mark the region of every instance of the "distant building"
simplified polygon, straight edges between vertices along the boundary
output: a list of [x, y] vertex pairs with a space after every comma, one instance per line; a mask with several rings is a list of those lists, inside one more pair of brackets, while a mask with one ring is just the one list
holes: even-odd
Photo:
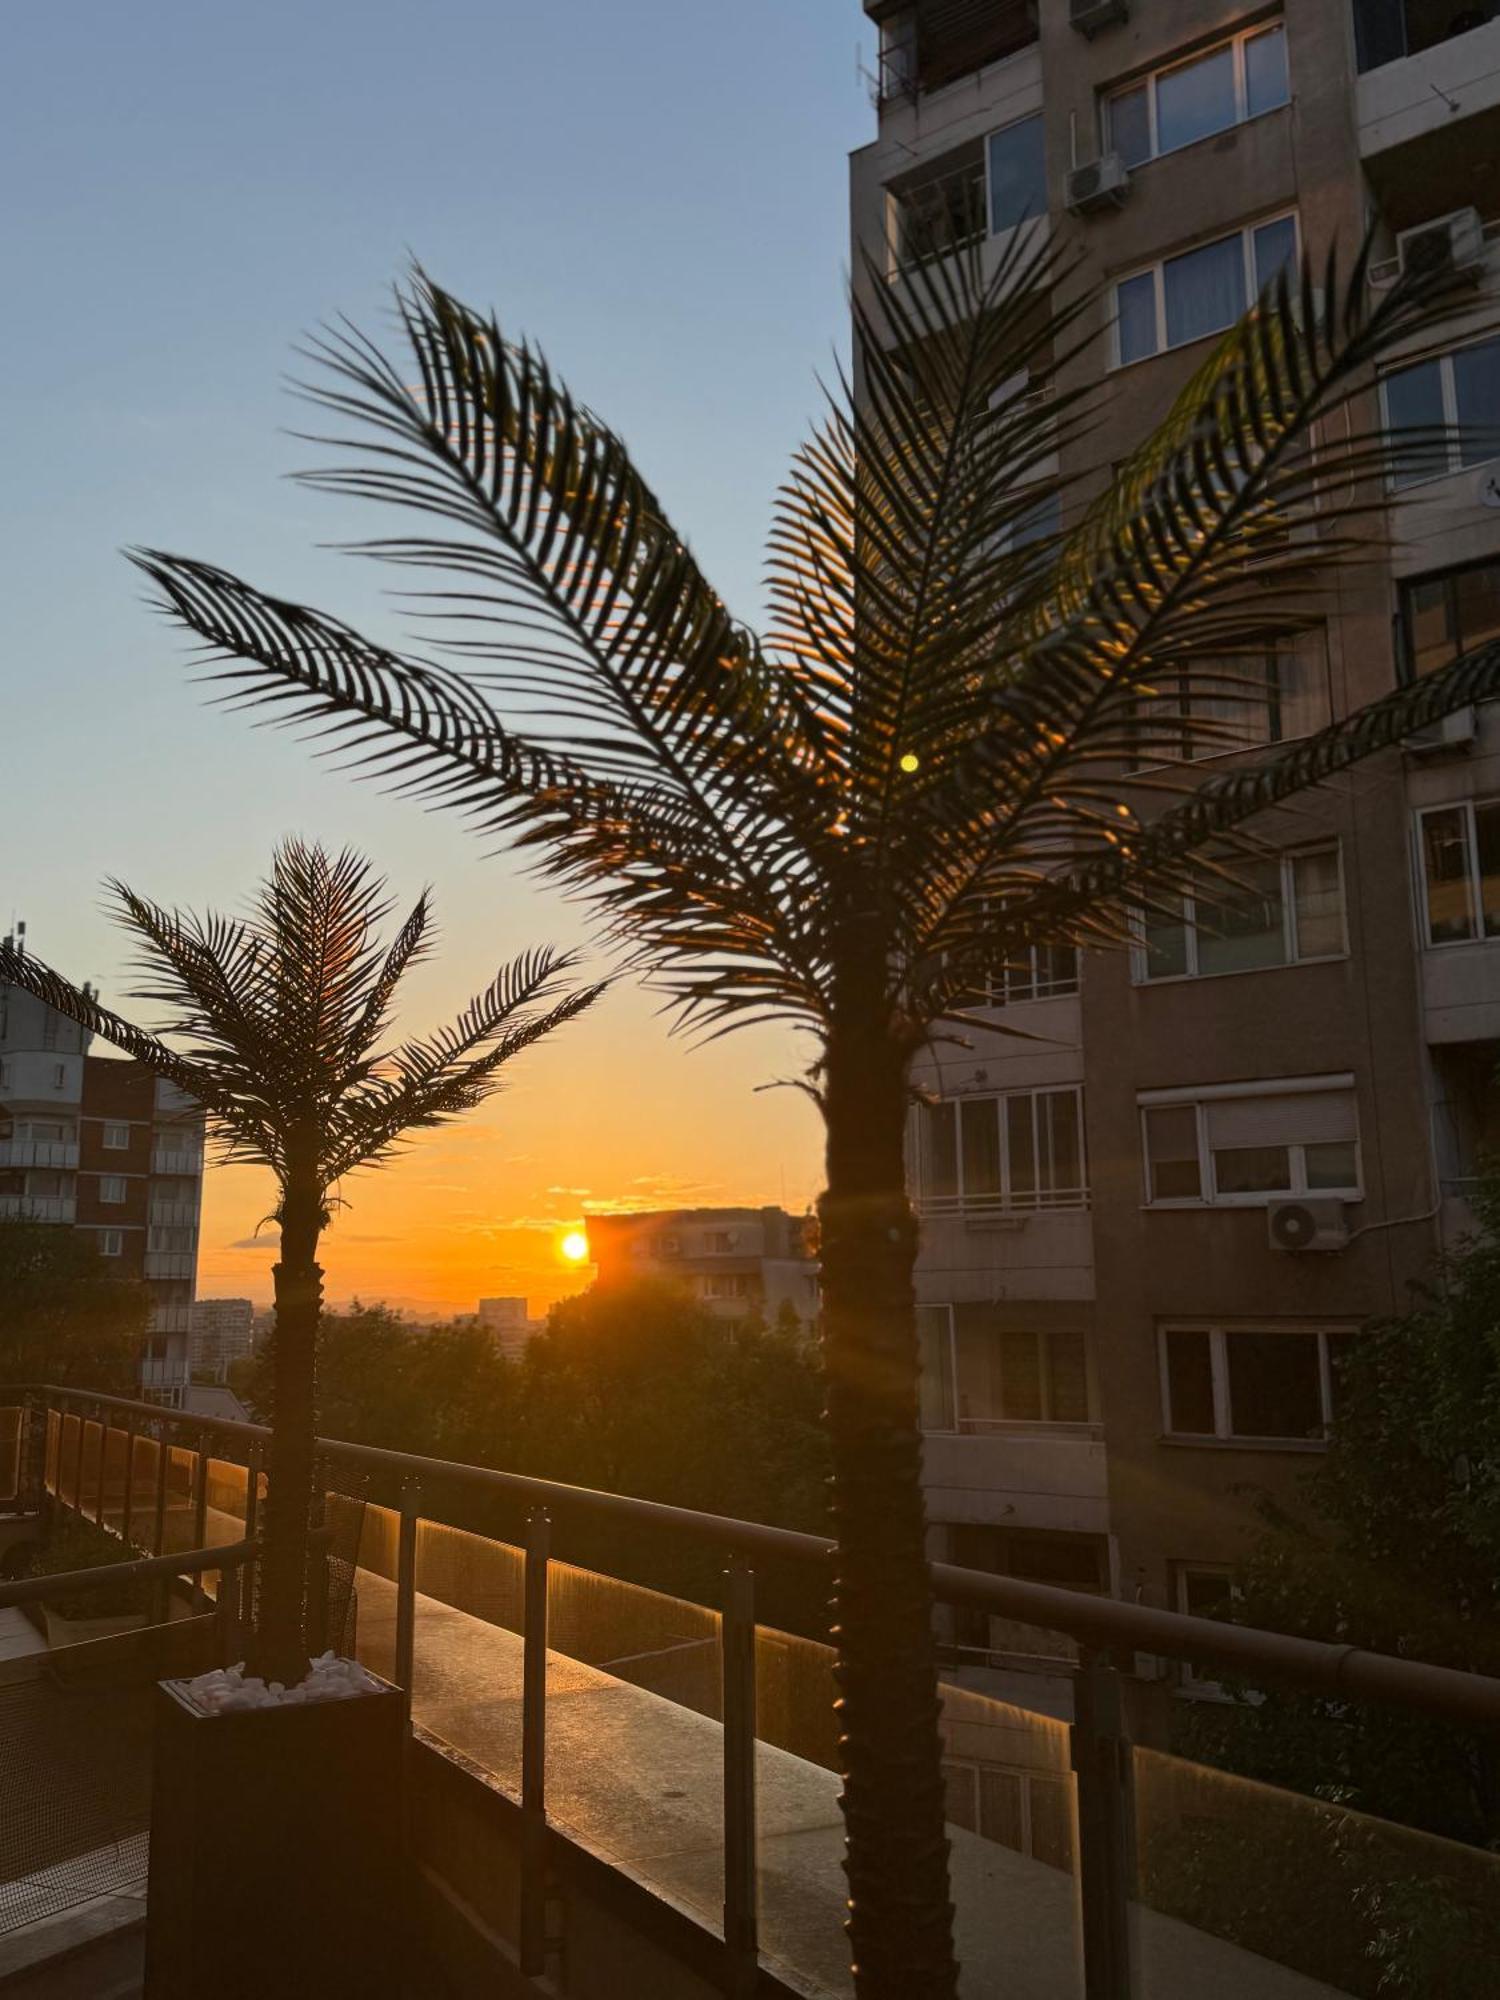
[[524, 1297], [505, 1297], [481, 1298], [478, 1303], [477, 1322], [493, 1334], [497, 1347], [509, 1358], [516, 1359], [530, 1341], [545, 1325], [545, 1318], [529, 1317], [529, 1301]]
[[599, 1286], [606, 1287], [646, 1276], [676, 1281], [718, 1316], [733, 1319], [757, 1313], [770, 1323], [787, 1304], [805, 1328], [815, 1323], [818, 1307], [817, 1272], [810, 1217], [795, 1217], [776, 1206], [757, 1208], [704, 1208], [589, 1217], [585, 1223]]
[[230, 1364], [251, 1355], [254, 1345], [254, 1307], [252, 1301], [240, 1297], [197, 1300], [191, 1308], [190, 1337], [190, 1365], [195, 1382], [226, 1383]]
[[90, 1037], [66, 1017], [19, 989], [0, 982], [0, 1216], [22, 1216], [84, 1233], [119, 1275], [145, 1281], [152, 1295], [152, 1315], [141, 1357], [140, 1390], [150, 1399], [180, 1406], [189, 1378], [190, 1316], [195, 1287], [203, 1163], [204, 1118], [196, 1104], [138, 1062], [88, 1054]]

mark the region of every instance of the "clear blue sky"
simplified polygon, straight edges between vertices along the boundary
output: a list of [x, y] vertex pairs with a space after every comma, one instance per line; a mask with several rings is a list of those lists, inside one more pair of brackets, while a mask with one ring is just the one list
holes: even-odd
[[[397, 637], [370, 570], [313, 546], [375, 526], [356, 509], [302, 492], [281, 477], [309, 456], [284, 430], [299, 419], [282, 383], [298, 333], [337, 311], [378, 328], [387, 284], [413, 252], [448, 284], [537, 338], [576, 388], [620, 428], [737, 612], [756, 615], [767, 507], [843, 329], [847, 151], [869, 137], [873, 118], [856, 74], [856, 43], [873, 37], [854, 0], [644, 0], [644, 4], [262, 0], [254, 7], [176, 0], [69, 0], [7, 11], [0, 136], [6, 293], [3, 439], [5, 849], [0, 864], [0, 923], [25, 915], [36, 950], [119, 995], [121, 950], [96, 910], [99, 878], [114, 871], [164, 901], [233, 903], [284, 831], [359, 841], [408, 889], [436, 881], [449, 949], [415, 995], [428, 1013], [475, 984], [502, 951], [577, 928], [502, 863], [483, 861], [462, 829], [321, 772], [293, 740], [208, 711], [185, 677], [181, 642], [146, 612], [120, 546], [140, 541], [205, 556]], [[661, 1047], [653, 1092], [727, 1093], [714, 1118], [750, 1162], [756, 1197], [807, 1191], [812, 1132], [786, 1093], [749, 1098], [749, 1081], [787, 1063], [776, 1049], [701, 1058]], [[600, 1060], [648, 1019], [644, 1004], [622, 997], [588, 1034]], [[658, 1171], [689, 1178], [675, 1154]]]

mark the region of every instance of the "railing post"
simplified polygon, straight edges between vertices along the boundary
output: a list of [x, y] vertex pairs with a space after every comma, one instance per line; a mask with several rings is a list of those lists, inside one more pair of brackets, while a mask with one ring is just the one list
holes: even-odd
[[81, 1403], [76, 1418], [77, 1430], [73, 1485], [72, 1505], [75, 1512], [82, 1517], [82, 1488], [84, 1448], [86, 1423]]
[[99, 1411], [99, 1430], [98, 1475], [95, 1499], [94, 1521], [96, 1526], [104, 1527], [104, 1508], [109, 1427], [107, 1416], [102, 1406], [96, 1406]]
[[522, 1974], [530, 1976], [544, 1972], [546, 1961], [547, 1848], [545, 1786], [548, 1569], [550, 1546], [550, 1518], [540, 1507], [529, 1514], [526, 1531], [524, 1576], [520, 1912], [519, 1960]]
[[159, 1420], [156, 1425], [157, 1463], [157, 1481], [154, 1506], [152, 1553], [160, 1556], [164, 1551], [170, 1453], [167, 1425]]
[[135, 1450], [137, 1431], [136, 1420], [132, 1415], [125, 1423], [125, 1461], [122, 1500], [121, 1537], [126, 1546], [131, 1546], [131, 1532], [133, 1521], [134, 1482], [135, 1474]]
[[1070, 1732], [1072, 1763], [1076, 1778], [1078, 1834], [1078, 1869], [1082, 1920], [1086, 2000], [1132, 2000], [1130, 1909], [1134, 1839], [1131, 1818], [1131, 1746], [1125, 1730], [1121, 1677], [1106, 1655], [1083, 1648], [1075, 1681], [1075, 1719]]
[[[192, 1547], [196, 1549], [207, 1546], [206, 1527], [207, 1503], [208, 1460], [204, 1434], [199, 1432], [196, 1439], [192, 1496], [193, 1516]], [[192, 1584], [192, 1608], [195, 1614], [203, 1611], [205, 1600], [203, 1571], [195, 1572]], [[224, 1589], [224, 1580], [221, 1573], [220, 1588]]]
[[737, 1560], [725, 1572], [721, 1643], [723, 1742], [723, 1923], [726, 1952], [726, 1993], [734, 2000], [751, 2000], [758, 1982], [755, 1605], [753, 1572]]
[[409, 1731], [411, 1719], [415, 1644], [415, 1587], [418, 1525], [420, 1518], [421, 1488], [415, 1480], [404, 1481], [401, 1491], [396, 1570], [396, 1616], [394, 1678], [402, 1692], [404, 1719]]
[[[255, 1540], [258, 1523], [260, 1469], [260, 1446], [253, 1442], [247, 1449], [247, 1469], [244, 1535], [245, 1540]], [[248, 1629], [254, 1622], [254, 1595], [256, 1576], [256, 1561], [252, 1558], [242, 1565], [240, 1573], [240, 1622]]]

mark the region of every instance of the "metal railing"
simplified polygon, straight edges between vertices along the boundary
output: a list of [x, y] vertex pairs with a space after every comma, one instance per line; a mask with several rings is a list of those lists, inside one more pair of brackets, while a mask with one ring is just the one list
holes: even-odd
[[[426, 1497], [465, 1494], [522, 1503], [527, 1513], [522, 1548], [522, 1655], [519, 1960], [529, 1977], [545, 1971], [548, 1817], [546, 1793], [548, 1588], [552, 1528], [559, 1521], [607, 1524], [714, 1550], [726, 1560], [719, 1605], [723, 1783], [723, 1917], [727, 1993], [748, 1994], [761, 1964], [756, 1891], [756, 1560], [827, 1569], [835, 1546], [823, 1537], [506, 1471], [325, 1438], [317, 1448], [330, 1477], [338, 1467], [381, 1476], [400, 1493], [395, 1572], [394, 1680], [404, 1691], [409, 1726], [415, 1652], [418, 1526], [445, 1521], [441, 1503], [429, 1510]], [[933, 1562], [929, 1569], [936, 1599], [1066, 1635], [1077, 1647], [1071, 1751], [1077, 1803], [1077, 1860], [1087, 2000], [1130, 2000], [1128, 1928], [1132, 1898], [1129, 1757], [1119, 1658], [1141, 1653], [1217, 1668], [1257, 1686], [1269, 1680], [1340, 1699], [1392, 1704], [1469, 1729], [1500, 1729], [1500, 1680], [1476, 1674]], [[143, 1512], [151, 1516], [155, 1556], [140, 1573], [246, 1565], [254, 1543], [266, 1426], [178, 1414], [127, 1399], [57, 1388], [0, 1389], [0, 1405], [22, 1400], [34, 1419], [46, 1411], [75, 1422], [70, 1490], [81, 1513], [87, 1498], [86, 1438], [97, 1430], [94, 1519], [103, 1519], [107, 1438], [120, 1430], [126, 1438], [120, 1531], [128, 1542]], [[248, 1466], [244, 1541], [218, 1549], [203, 1549], [209, 1444], [219, 1456]], [[161, 1552], [169, 1442], [191, 1438], [194, 1548], [189, 1557]], [[136, 1436], [158, 1438], [158, 1482], [143, 1511], [130, 1485]], [[69, 1481], [60, 1462], [55, 1483], [60, 1498]]]

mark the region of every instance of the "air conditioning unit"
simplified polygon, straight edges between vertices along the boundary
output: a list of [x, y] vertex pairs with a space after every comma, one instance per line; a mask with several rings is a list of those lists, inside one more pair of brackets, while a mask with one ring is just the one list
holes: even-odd
[[1403, 740], [1402, 748], [1408, 755], [1416, 757], [1432, 757], [1469, 748], [1476, 741], [1478, 732], [1477, 712], [1473, 704], [1454, 710]]
[[1463, 276], [1475, 283], [1479, 278], [1484, 256], [1484, 235], [1482, 222], [1475, 209], [1469, 206], [1397, 234], [1397, 255], [1402, 274]]
[[1349, 1234], [1342, 1204], [1339, 1200], [1310, 1198], [1271, 1203], [1267, 1211], [1268, 1242], [1273, 1249], [1293, 1254], [1337, 1251], [1346, 1247]]
[[1090, 39], [1102, 29], [1113, 24], [1125, 22], [1129, 17], [1128, 0], [1070, 0], [1070, 26]]
[[1082, 216], [1122, 206], [1129, 192], [1129, 173], [1117, 153], [1108, 153], [1092, 163], [1073, 168], [1068, 175], [1066, 189], [1066, 206], [1070, 212]]

